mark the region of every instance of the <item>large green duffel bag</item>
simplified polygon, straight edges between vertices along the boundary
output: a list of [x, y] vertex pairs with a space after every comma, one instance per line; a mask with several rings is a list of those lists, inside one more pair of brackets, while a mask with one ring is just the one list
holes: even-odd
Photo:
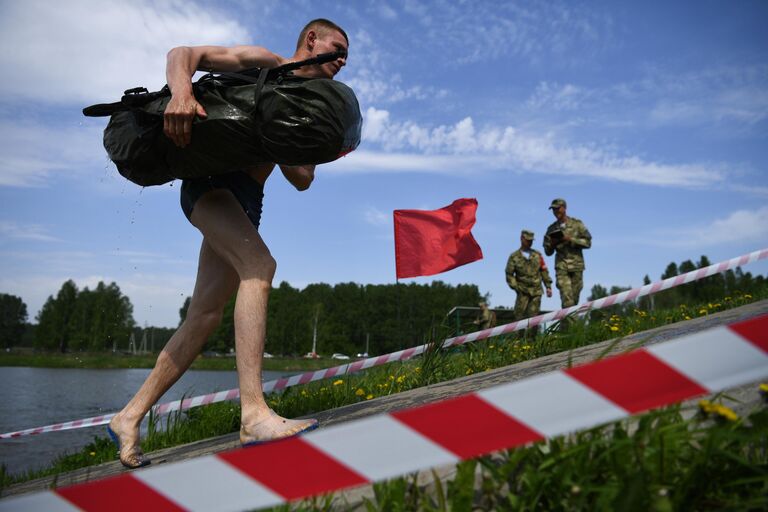
[[183, 148], [178, 147], [163, 134], [163, 113], [171, 97], [167, 87], [157, 92], [135, 89], [127, 91], [119, 103], [89, 106], [83, 111], [86, 116], [112, 116], [104, 132], [104, 146], [121, 175], [142, 186], [163, 184], [177, 178], [195, 178], [230, 172], [264, 162], [292, 165], [328, 163], [354, 150], [360, 142], [362, 119], [355, 94], [347, 85], [331, 79], [310, 79], [293, 76], [290, 71], [308, 63], [316, 63], [336, 59], [338, 54], [330, 54], [270, 70], [253, 69], [237, 73], [209, 73], [193, 84], [194, 94], [207, 112], [207, 118], [194, 118], [191, 143]]

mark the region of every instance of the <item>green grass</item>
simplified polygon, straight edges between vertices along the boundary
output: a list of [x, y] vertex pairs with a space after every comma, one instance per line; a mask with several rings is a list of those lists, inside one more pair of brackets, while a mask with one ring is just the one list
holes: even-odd
[[[372, 368], [364, 372], [286, 389], [268, 397], [268, 402], [278, 413], [288, 417], [296, 417], [397, 393], [463, 376], [513, 364], [615, 338], [742, 305], [765, 297], [761, 296], [739, 295], [719, 302], [692, 307], [688, 306], [650, 313], [634, 309], [619, 315], [599, 312], [588, 322], [584, 319], [571, 321], [565, 333], [552, 328], [534, 340], [527, 340], [518, 334], [499, 337], [447, 350], [431, 349], [423, 356], [410, 361]], [[218, 403], [161, 418], [150, 418], [150, 431], [142, 442], [143, 449], [148, 452], [236, 431], [239, 426], [239, 403]], [[114, 447], [105, 438], [94, 438], [93, 442], [79, 452], [59, 457], [51, 467], [43, 470], [11, 475], [0, 466], [0, 488], [15, 483], [116, 459]], [[330, 366], [329, 361], [311, 360], [323, 367]]]
[[[374, 485], [374, 499], [366, 499], [368, 511], [529, 510], [585, 510], [659, 511], [686, 510], [765, 510], [768, 504], [768, 408], [762, 407], [744, 419], [733, 421], [696, 416], [688, 421], [682, 418], [679, 405], [645, 414], [634, 419], [602, 426], [566, 437], [559, 437], [520, 448], [460, 463], [454, 478], [445, 484], [436, 479], [431, 490], [416, 484], [415, 476], [399, 478]], [[302, 510], [325, 510], [314, 503], [307, 502], [291, 507]]]

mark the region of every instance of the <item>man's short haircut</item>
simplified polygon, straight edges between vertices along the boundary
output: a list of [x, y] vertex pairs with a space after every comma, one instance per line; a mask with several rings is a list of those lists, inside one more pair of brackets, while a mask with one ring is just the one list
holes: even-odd
[[314, 29], [318, 34], [318, 36], [322, 37], [330, 31], [338, 31], [343, 35], [348, 45], [349, 45], [349, 40], [345, 31], [335, 23], [327, 19], [319, 18], [311, 21], [305, 25], [300, 34], [298, 39], [296, 48], [297, 50], [301, 47], [308, 32]]

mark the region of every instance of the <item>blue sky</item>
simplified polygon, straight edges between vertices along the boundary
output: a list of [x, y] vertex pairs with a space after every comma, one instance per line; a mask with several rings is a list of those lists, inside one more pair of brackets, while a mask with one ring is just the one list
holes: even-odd
[[[436, 277], [450, 283], [476, 283], [494, 306], [514, 304], [514, 293], [505, 286], [504, 268], [508, 255], [518, 247], [521, 228], [534, 230], [539, 248], [545, 228], [553, 219], [547, 207], [555, 196], [568, 199], [570, 214], [585, 221], [593, 236], [593, 248], [586, 253], [585, 298], [592, 284], [638, 286], [646, 273], [655, 281], [670, 261], [697, 260], [703, 253], [716, 262], [768, 246], [768, 3], [760, 1], [631, 2], [355, 1], [242, 1], [221, 2], [7, 1], [0, 3], [0, 66], [6, 73], [0, 84], [0, 292], [22, 296], [33, 319], [48, 295], [55, 294], [66, 279], [91, 288], [100, 280], [115, 281], [132, 301], [139, 324], [171, 326], [178, 322], [178, 310], [193, 286], [201, 234], [188, 224], [178, 205], [179, 184], [142, 189], [121, 178], [107, 159], [100, 141], [105, 119], [85, 119], [80, 112], [85, 105], [118, 99], [123, 89], [141, 85], [158, 90], [164, 83], [165, 53], [174, 46], [204, 44], [260, 44], [288, 57], [306, 20], [326, 16], [344, 27], [351, 38], [349, 62], [337, 77], [356, 90], [364, 116], [363, 140], [356, 153], [318, 168], [312, 188], [299, 194], [277, 173], [267, 183], [261, 234], [279, 263], [275, 285], [284, 280], [299, 288], [314, 282], [391, 283], [395, 281], [392, 210], [405, 208], [437, 209], [461, 197], [475, 197], [479, 203], [475, 235], [486, 258]], [[754, 273], [768, 273], [764, 262], [745, 268]], [[542, 307], [558, 308], [558, 294]], [[429, 283], [433, 278], [419, 278], [403, 282]]]

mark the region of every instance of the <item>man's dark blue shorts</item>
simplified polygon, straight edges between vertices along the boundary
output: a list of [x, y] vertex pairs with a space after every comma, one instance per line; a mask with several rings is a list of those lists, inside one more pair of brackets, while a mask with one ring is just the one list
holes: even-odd
[[206, 192], [217, 189], [226, 189], [231, 191], [256, 229], [258, 230], [262, 211], [263, 195], [263, 185], [254, 180], [246, 173], [241, 170], [229, 173], [191, 180], [186, 178], [182, 183], [180, 202], [187, 219], [191, 221], [191, 215], [195, 204]]

